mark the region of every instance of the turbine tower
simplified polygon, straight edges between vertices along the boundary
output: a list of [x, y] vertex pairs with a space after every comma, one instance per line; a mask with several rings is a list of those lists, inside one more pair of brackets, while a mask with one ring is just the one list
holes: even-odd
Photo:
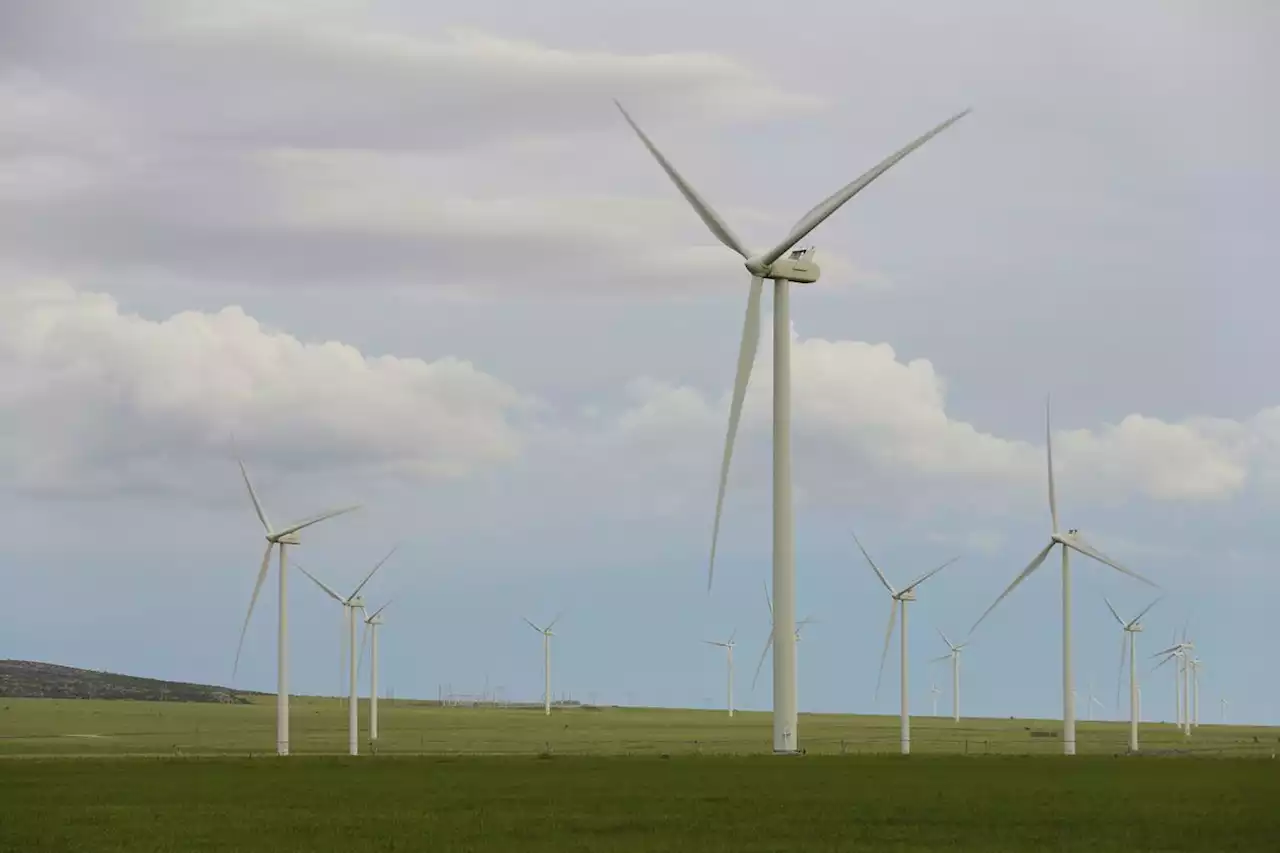
[[348, 741], [350, 755], [358, 755], [358, 664], [360, 657], [356, 650], [357, 624], [357, 610], [364, 610], [364, 603], [359, 593], [378, 570], [397, 551], [397, 545], [372, 568], [351, 594], [345, 598], [331, 588], [301, 566], [296, 566], [323, 591], [342, 606], [347, 620], [347, 640], [349, 675], [348, 720], [349, 724]]
[[949, 653], [931, 660], [930, 663], [935, 663], [950, 660], [952, 668], [953, 696], [953, 720], [958, 723], [960, 719], [960, 656], [962, 649], [968, 645], [968, 641], [957, 645], [952, 643], [945, 634], [939, 628], [939, 634], [949, 649]]
[[727, 703], [728, 715], [731, 719], [734, 715], [733, 665], [733, 652], [735, 645], [736, 629], [727, 642], [705, 640], [702, 642], [726, 649], [727, 659]]
[[[769, 610], [770, 626], [770, 633], [754, 674], [752, 684], [752, 690], [756, 686], [764, 662], [775, 642], [776, 628], [774, 622], [774, 613], [772, 600], [767, 582], [764, 585], [764, 595]], [[795, 623], [793, 634], [795, 644], [801, 640], [801, 627], [817, 622], [811, 615]]]
[[1054, 548], [1061, 545], [1062, 613], [1063, 745], [1064, 755], [1074, 755], [1076, 750], [1074, 690], [1071, 649], [1071, 590], [1069, 553], [1073, 550], [1153, 587], [1159, 587], [1144, 577], [1120, 565], [1084, 541], [1077, 529], [1070, 529], [1063, 533], [1059, 529], [1052, 451], [1050, 405], [1046, 398], [1046, 443], [1049, 505], [1052, 525], [1048, 544], [1042, 549], [982, 615], [971, 630], [975, 630], [987, 617], [1012, 591], [1041, 566]]
[[901, 609], [900, 688], [900, 748], [903, 755], [910, 754], [909, 684], [908, 679], [908, 638], [907, 603], [916, 600], [915, 589], [921, 584], [958, 559], [953, 558], [918, 578], [899, 592], [890, 584], [881, 569], [877, 566], [854, 533], [853, 538], [870, 566], [891, 596], [891, 614], [888, 623], [876, 686], [875, 694], [877, 698], [899, 607]]
[[550, 651], [550, 638], [554, 635], [552, 631], [553, 626], [558, 622], [562, 614], [555, 617], [545, 628], [541, 628], [525, 617], [524, 621], [536, 631], [543, 635], [544, 661], [544, 713], [549, 716], [551, 712], [551, 674]]
[[1136, 647], [1137, 633], [1144, 631], [1140, 620], [1162, 599], [1156, 598], [1135, 617], [1127, 622], [1121, 618], [1109, 600], [1104, 597], [1104, 601], [1116, 621], [1122, 628], [1122, 649], [1117, 684], [1117, 707], [1119, 707], [1119, 681], [1125, 665], [1126, 653], [1128, 657], [1130, 688], [1130, 713], [1129, 750], [1133, 754], [1139, 752], [1139, 723], [1141, 718], [1140, 693], [1138, 682], [1136, 661], [1137, 651]]
[[270, 568], [272, 549], [278, 546], [279, 554], [277, 657], [277, 727], [276, 746], [278, 755], [285, 756], [289, 754], [289, 714], [287, 620], [287, 546], [300, 544], [299, 531], [320, 522], [359, 509], [359, 504], [327, 511], [287, 525], [279, 530], [273, 528], [251, 483], [243, 462], [236, 459], [256, 513], [266, 532], [267, 547], [264, 553], [238, 643], [232, 677], [234, 682], [246, 632], [259, 594]]
[[719, 481], [709, 563], [708, 590], [712, 582], [719, 526], [734, 442], [760, 335], [760, 306], [764, 280], [771, 280], [774, 286], [773, 485], [773, 583], [778, 622], [773, 685], [773, 752], [789, 754], [799, 752], [795, 631], [795, 582], [793, 509], [791, 475], [790, 334], [789, 285], [817, 282], [820, 271], [813, 259], [814, 248], [794, 248], [817, 226], [896, 163], [967, 114], [967, 109], [930, 130], [812, 208], [794, 225], [788, 235], [771, 248], [759, 253], [750, 252], [724, 221], [685, 180], [616, 100], [624, 119], [716, 238], [743, 258], [751, 279]]

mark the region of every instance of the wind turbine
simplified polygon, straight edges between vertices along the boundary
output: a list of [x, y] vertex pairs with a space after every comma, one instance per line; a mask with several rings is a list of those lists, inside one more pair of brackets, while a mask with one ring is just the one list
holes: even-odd
[[270, 523], [251, 483], [243, 462], [237, 461], [256, 513], [266, 532], [267, 544], [238, 642], [232, 678], [234, 682], [247, 628], [258, 597], [269, 570], [272, 549], [279, 545], [278, 628], [277, 643], [277, 754], [283, 756], [289, 755], [289, 713], [287, 623], [287, 546], [300, 544], [299, 532], [312, 525], [359, 508], [355, 505], [327, 511], [287, 525], [277, 531]]
[[790, 334], [789, 285], [817, 282], [821, 271], [813, 260], [814, 248], [793, 248], [828, 217], [895, 164], [968, 113], [967, 108], [916, 139], [809, 210], [780, 242], [759, 254], [750, 252], [724, 221], [686, 181], [618, 102], [614, 101], [625, 119], [689, 204], [720, 242], [741, 256], [751, 279], [719, 481], [709, 563], [708, 590], [712, 581], [719, 525], [735, 437], [760, 335], [760, 306], [764, 280], [774, 282], [773, 491], [773, 581], [780, 632], [774, 661], [773, 698], [773, 748], [776, 753], [798, 753], [796, 652], [794, 642], [795, 594], [794, 538], [791, 465], [790, 394]]
[[[764, 594], [769, 611], [771, 628], [769, 636], [755, 671], [752, 683], [752, 690], [756, 686], [764, 661], [775, 644], [775, 636], [778, 630], [774, 620], [774, 609], [767, 582], [764, 586]], [[795, 623], [792, 635], [794, 644], [801, 640], [801, 629], [806, 625], [817, 622], [811, 615]]]
[[734, 713], [733, 670], [733, 652], [735, 645], [736, 629], [727, 642], [705, 640], [702, 642], [715, 646], [720, 647], [725, 649], [727, 654], [727, 702], [728, 716], [732, 718]]
[[[370, 645], [371, 669], [370, 696], [370, 736], [371, 746], [375, 746], [378, 736], [378, 627], [383, 624], [381, 614], [391, 602], [388, 601], [371, 614], [365, 617], [365, 634], [369, 637]], [[364, 640], [362, 636], [360, 659], [363, 660]]]
[[1191, 659], [1188, 663], [1190, 671], [1191, 683], [1192, 701], [1191, 710], [1192, 710], [1190, 723], [1195, 727], [1199, 727], [1199, 697], [1200, 693], [1199, 684], [1199, 673], [1203, 665], [1199, 658], [1197, 657]]
[[1119, 679], [1124, 667], [1126, 656], [1128, 654], [1130, 686], [1130, 718], [1129, 751], [1136, 754], [1139, 750], [1139, 735], [1138, 730], [1141, 714], [1140, 688], [1138, 682], [1136, 661], [1137, 655], [1136, 645], [1138, 633], [1144, 631], [1140, 620], [1162, 599], [1156, 598], [1135, 617], [1127, 622], [1121, 618], [1109, 600], [1104, 597], [1104, 601], [1116, 621], [1122, 628], [1122, 649], [1117, 684], [1117, 707], [1119, 707]]
[[1071, 596], [1069, 552], [1073, 550], [1158, 589], [1156, 584], [1119, 564], [1090, 545], [1081, 538], [1077, 529], [1070, 529], [1063, 533], [1059, 529], [1052, 452], [1049, 399], [1046, 399], [1046, 443], [1049, 504], [1052, 524], [1048, 544], [1041, 550], [976, 622], [971, 632], [1019, 585], [1040, 567], [1056, 546], [1061, 546], [1063, 655], [1063, 746], [1065, 755], [1074, 755], [1076, 751], [1075, 716], [1071, 646]]
[[908, 636], [907, 603], [916, 600], [915, 589], [926, 580], [960, 558], [954, 557], [918, 578], [900, 591], [895, 590], [854, 533], [855, 542], [874, 572], [891, 596], [891, 613], [887, 628], [876, 686], [875, 696], [877, 697], [898, 611], [901, 608], [900, 651], [901, 663], [900, 686], [900, 734], [901, 752], [904, 756], [910, 753], [910, 723], [908, 701], [909, 694], [908, 669]]
[[348, 716], [349, 726], [349, 755], [358, 755], [358, 663], [360, 656], [356, 653], [357, 621], [356, 611], [364, 608], [364, 602], [359, 593], [372, 577], [399, 547], [395, 546], [369, 572], [350, 595], [345, 598], [331, 588], [301, 566], [296, 566], [328, 595], [342, 606], [348, 622], [349, 680]]
[[553, 626], [558, 622], [562, 614], [555, 617], [545, 628], [541, 628], [525, 617], [524, 621], [536, 631], [543, 635], [544, 661], [544, 713], [549, 716], [551, 712], [551, 686], [550, 639], [553, 635], [552, 630]]
[[1229, 700], [1225, 698], [1220, 698], [1221, 714], [1221, 724], [1226, 725], [1227, 710], [1230, 704]]
[[933, 716], [938, 717], [938, 698], [942, 691], [936, 684], [931, 686], [930, 691], [932, 695], [933, 711]]
[[939, 634], [949, 649], [949, 653], [931, 660], [930, 663], [935, 663], [950, 660], [952, 667], [953, 695], [953, 718], [956, 723], [960, 720], [960, 654], [963, 648], [968, 645], [968, 641], [957, 645], [952, 643], [945, 634], [939, 629]]
[[1175, 630], [1175, 644], [1154, 654], [1152, 657], [1164, 657], [1154, 668], [1153, 672], [1171, 661], [1175, 661], [1175, 688], [1176, 710], [1176, 724], [1186, 735], [1190, 734], [1189, 714], [1186, 712], [1189, 706], [1188, 699], [1186, 668], [1187, 653], [1193, 649], [1193, 645], [1185, 640], [1177, 643]]

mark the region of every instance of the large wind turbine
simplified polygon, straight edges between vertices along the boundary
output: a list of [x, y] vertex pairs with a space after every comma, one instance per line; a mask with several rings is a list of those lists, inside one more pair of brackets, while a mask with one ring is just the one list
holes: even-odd
[[1175, 644], [1151, 656], [1164, 658], [1154, 667], [1153, 672], [1173, 660], [1175, 664], [1176, 725], [1185, 735], [1190, 735], [1189, 709], [1187, 680], [1187, 667], [1188, 653], [1194, 649], [1194, 645], [1185, 639], [1185, 631], [1183, 641], [1176, 641], [1176, 629], [1175, 632]]
[[953, 644], [945, 634], [939, 629], [938, 633], [949, 649], [949, 653], [931, 660], [930, 663], [935, 663], [950, 660], [952, 668], [953, 704], [953, 720], [958, 723], [960, 719], [960, 654], [964, 647], [968, 645], [968, 641], [958, 644]]
[[256, 513], [264, 527], [268, 544], [263, 557], [239, 640], [233, 670], [233, 682], [236, 673], [246, 631], [257, 599], [269, 570], [272, 549], [279, 545], [279, 561], [277, 661], [277, 753], [282, 756], [289, 755], [289, 714], [287, 624], [287, 546], [300, 544], [299, 532], [305, 528], [333, 517], [359, 509], [359, 504], [328, 511], [288, 525], [278, 530], [272, 527], [248, 476], [243, 461], [237, 460]]
[[727, 642], [705, 640], [702, 642], [726, 649], [727, 659], [727, 701], [728, 717], [734, 717], [733, 667], [733, 651], [735, 647], [736, 629]]
[[1056, 546], [1061, 546], [1063, 637], [1063, 746], [1065, 755], [1076, 754], [1075, 719], [1071, 649], [1071, 596], [1069, 552], [1073, 550], [1154, 587], [1158, 586], [1140, 575], [1122, 566], [1090, 545], [1081, 538], [1077, 529], [1069, 529], [1064, 533], [1059, 530], [1052, 452], [1050, 406], [1046, 398], [1046, 442], [1049, 504], [1052, 524], [1048, 543], [1032, 560], [982, 615], [970, 633], [1020, 584], [1040, 567]]
[[[365, 631], [370, 640], [371, 673], [370, 692], [370, 735], [371, 747], [375, 746], [378, 738], [378, 629], [383, 623], [381, 614], [391, 602], [389, 600], [370, 615], [366, 615], [364, 621], [366, 626]], [[361, 648], [361, 661], [363, 658], [363, 649], [364, 641], [362, 637]]]
[[792, 228], [789, 234], [770, 249], [752, 254], [719, 216], [679, 173], [618, 102], [617, 107], [654, 158], [718, 240], [743, 258], [751, 279], [719, 482], [709, 562], [708, 589], [712, 581], [719, 525], [735, 437], [760, 335], [760, 306], [764, 280], [774, 282], [773, 484], [773, 582], [780, 633], [774, 658], [773, 701], [773, 748], [776, 753], [798, 752], [796, 654], [794, 639], [795, 605], [794, 539], [790, 442], [790, 336], [789, 285], [817, 282], [820, 272], [812, 248], [793, 248], [824, 220], [899, 161], [968, 113], [967, 109], [930, 130], [812, 208]]
[[525, 617], [525, 622], [536, 631], [543, 635], [544, 661], [544, 713], [549, 716], [551, 712], [551, 674], [550, 651], [550, 638], [554, 635], [552, 631], [553, 627], [563, 614], [556, 616], [545, 628], [541, 628]]
[[334, 600], [343, 606], [348, 625], [349, 695], [348, 706], [349, 730], [349, 754], [358, 756], [358, 665], [359, 657], [356, 646], [357, 628], [357, 610], [363, 610], [365, 604], [358, 594], [377, 571], [395, 552], [397, 545], [373, 567], [351, 594], [345, 598], [302, 567], [298, 566], [301, 571]]
[[[1120, 661], [1120, 672], [1123, 672], [1126, 656], [1128, 654], [1130, 687], [1130, 718], [1129, 751], [1136, 754], [1139, 750], [1139, 725], [1141, 714], [1136, 659], [1136, 635], [1144, 629], [1140, 620], [1162, 599], [1158, 598], [1149, 604], [1135, 617], [1127, 622], [1121, 618], [1109, 600], [1104, 598], [1107, 607], [1122, 629], [1122, 651]], [[1117, 706], [1119, 706], [1119, 698], [1117, 694]]]
[[915, 589], [921, 584], [958, 559], [953, 558], [918, 578], [900, 591], [894, 589], [882, 571], [874, 562], [854, 533], [855, 542], [874, 572], [891, 596], [891, 613], [886, 632], [875, 692], [877, 698], [882, 679], [884, 665], [888, 652], [899, 608], [901, 609], [900, 688], [900, 737], [901, 753], [906, 756], [910, 751], [909, 685], [908, 676], [908, 636], [907, 603], [916, 600]]

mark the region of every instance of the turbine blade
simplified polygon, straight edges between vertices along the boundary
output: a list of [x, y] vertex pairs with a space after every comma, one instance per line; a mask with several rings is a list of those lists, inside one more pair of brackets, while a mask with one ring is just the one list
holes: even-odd
[[881, 685], [884, 667], [892, 636], [896, 621], [898, 602], [897, 598], [891, 598], [891, 613], [887, 629], [879, 667], [875, 691], [873, 694], [873, 702], [878, 701], [878, 692]]
[[[360, 675], [363, 664], [367, 639], [371, 629], [367, 621], [362, 632], [359, 650], [359, 656], [357, 659], [357, 684], [359, 681]], [[358, 695], [358, 687], [357, 692]]]
[[540, 633], [544, 633], [544, 630], [536, 625], [531, 621], [524, 617], [521, 618], [532, 628], [536, 631]]
[[238, 669], [238, 662], [240, 658], [247, 628], [258, 597], [269, 570], [269, 563], [274, 543], [269, 541], [267, 546], [255, 584], [238, 643], [233, 669], [232, 679], [233, 683]]
[[1109, 599], [1104, 596], [1104, 602], [1117, 622], [1123, 627], [1125, 626], [1125, 622], [1119, 616], [1115, 609], [1110, 602]]
[[358, 595], [361, 590], [384, 563], [395, 553], [400, 544], [397, 544], [381, 559], [365, 577], [353, 592], [349, 598], [353, 599]]
[[1158, 585], [1139, 574], [1122, 566], [1084, 541], [1077, 535], [1062, 537], [1066, 545], [1076, 551], [1113, 568], [1140, 581], [1158, 589]]
[[1152, 672], [1154, 672], [1161, 668], [1170, 661], [1175, 659], [1178, 656], [1170, 654], [1154, 667], [1153, 666]]
[[1058, 514], [1057, 510], [1053, 463], [1051, 435], [1051, 413], [1050, 398], [1046, 396], [1045, 410], [1046, 414], [1046, 442], [1049, 500], [1051, 512], [1052, 532], [1056, 534], [1058, 530]]
[[773, 634], [771, 630], [768, 640], [760, 658], [752, 681], [752, 689], [755, 689], [763, 664], [773, 644]]
[[732, 632], [730, 637], [726, 645], [733, 645], [736, 637], [736, 627]]
[[936, 568], [914, 581], [904, 589], [904, 592], [915, 588], [948, 566], [957, 561], [960, 558], [957, 556], [952, 558]]
[[1040, 567], [1056, 543], [1051, 540], [1048, 545], [1040, 552], [1036, 556], [982, 615], [970, 630], [971, 634], [1005, 597], [1009, 595], [1016, 587]]
[[1180, 645], [1175, 645], [1150, 655], [1152, 658], [1167, 654], [1171, 654], [1180, 651]]
[[555, 617], [548, 625], [546, 628], [546, 632], [550, 632], [555, 625], [560, 621], [564, 614], [561, 610]]
[[680, 192], [715, 236], [727, 247], [736, 252], [745, 259], [750, 254], [726, 223], [678, 172], [636, 123], [622, 105], [615, 99], [615, 104], [625, 119]]
[[897, 592], [888, 581], [881, 569], [876, 565], [854, 532], [850, 531], [858, 547], [871, 567], [886, 589], [890, 592], [891, 596], [897, 594]]
[[309, 572], [299, 564], [294, 563], [294, 566], [310, 579], [332, 598], [336, 601], [342, 604], [346, 605], [346, 600], [335, 591]]
[[1127, 626], [1131, 627], [1139, 622], [1141, 618], [1163, 599], [1164, 596], [1160, 596], [1147, 605]]
[[708, 574], [708, 592], [713, 583], [715, 557], [724, 499], [734, 444], [739, 425], [743, 405], [760, 337], [760, 306], [764, 279], [752, 277], [740, 348], [719, 480]]
[[367, 621], [371, 621], [380, 615], [392, 602], [392, 600], [389, 600], [367, 617]]
[[951, 642], [944, 632], [939, 628], [937, 630], [940, 636], [949, 649], [953, 649], [954, 651], [955, 646]]
[[774, 613], [770, 594], [767, 582], [762, 582], [766, 602], [769, 612], [771, 626], [774, 620]]
[[948, 654], [931, 659], [927, 662], [932, 663], [946, 661], [950, 660], [952, 656]]
[[277, 532], [277, 535], [282, 536], [297, 532], [305, 528], [325, 520], [360, 509], [360, 505], [349, 506], [327, 511], [307, 518], [299, 522], [294, 523], [282, 530]]
[[968, 114], [970, 110], [966, 109], [947, 120], [913, 141], [856, 179], [822, 201], [802, 217], [783, 240], [760, 257], [766, 266], [775, 262], [827, 218], [876, 179], [912, 152]]
[[237, 458], [237, 462], [250, 495], [256, 513], [268, 534], [272, 533], [271, 526], [265, 514], [264, 510], [248, 476], [246, 469], [241, 459]]

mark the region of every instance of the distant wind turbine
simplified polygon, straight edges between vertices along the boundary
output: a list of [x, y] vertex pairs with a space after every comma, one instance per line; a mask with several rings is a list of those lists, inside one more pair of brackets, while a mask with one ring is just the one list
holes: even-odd
[[[365, 617], [365, 634], [369, 637], [371, 666], [370, 699], [370, 736], [371, 746], [375, 746], [378, 738], [378, 629], [383, 623], [381, 614], [392, 602], [388, 601], [371, 614]], [[360, 659], [363, 660], [364, 639], [362, 637]]]
[[854, 533], [855, 542], [870, 566], [891, 597], [891, 614], [888, 623], [876, 685], [875, 696], [877, 697], [898, 611], [901, 610], [900, 656], [900, 744], [902, 755], [910, 754], [909, 686], [908, 677], [908, 634], [907, 603], [916, 600], [915, 590], [920, 585], [960, 558], [954, 557], [916, 579], [900, 591], [894, 589], [883, 572], [874, 562]]
[[733, 667], [733, 652], [735, 645], [736, 629], [727, 642], [705, 640], [702, 642], [726, 649], [727, 659], [727, 701], [728, 717], [734, 717]]
[[[778, 628], [774, 622], [774, 610], [767, 582], [764, 585], [765, 600], [769, 610], [770, 624], [770, 633], [754, 674], [752, 684], [753, 691], [756, 685], [765, 660], [775, 644], [775, 638]], [[817, 622], [811, 615], [795, 623], [793, 634], [794, 642], [798, 643], [801, 638], [801, 630], [804, 626]]]
[[238, 464], [255, 510], [266, 532], [267, 544], [238, 642], [232, 678], [234, 682], [246, 632], [258, 597], [269, 570], [272, 549], [279, 545], [278, 627], [277, 638], [277, 755], [289, 755], [289, 712], [287, 622], [287, 546], [300, 544], [299, 532], [309, 526], [359, 508], [355, 505], [327, 511], [287, 525], [279, 530], [273, 528], [251, 483], [243, 462], [237, 458]]
[[1032, 560], [981, 616], [971, 631], [976, 629], [1003, 599], [1040, 567], [1056, 546], [1061, 546], [1063, 653], [1063, 747], [1065, 756], [1076, 754], [1075, 710], [1071, 649], [1071, 596], [1069, 552], [1073, 550], [1153, 587], [1159, 587], [1144, 577], [1122, 566], [1083, 540], [1077, 529], [1070, 529], [1063, 533], [1059, 529], [1052, 453], [1050, 403], [1046, 398], [1046, 444], [1049, 504], [1052, 524], [1048, 543]]
[[550, 638], [554, 635], [552, 631], [553, 626], [560, 620], [562, 614], [555, 617], [545, 628], [541, 628], [525, 617], [524, 621], [543, 636], [544, 660], [544, 713], [549, 716], [551, 712], [552, 697], [551, 690], [551, 675]]
[[795, 600], [794, 531], [791, 465], [791, 398], [789, 285], [817, 282], [820, 272], [813, 258], [814, 248], [796, 248], [797, 244], [838, 209], [902, 159], [969, 113], [962, 111], [916, 139], [816, 205], [801, 218], [781, 241], [763, 252], [751, 253], [723, 220], [673, 166], [616, 100], [624, 119], [716, 238], [743, 258], [751, 280], [719, 481], [709, 563], [708, 589], [712, 580], [720, 519], [736, 433], [760, 335], [762, 285], [766, 279], [774, 281], [773, 500], [773, 578], [779, 633], [774, 661], [773, 694], [773, 752], [789, 754], [799, 752], [798, 732], [796, 653], [794, 642]]
[[1163, 658], [1154, 668], [1153, 673], [1171, 661], [1175, 663], [1176, 726], [1186, 735], [1190, 735], [1189, 715], [1187, 711], [1189, 704], [1187, 700], [1189, 695], [1186, 683], [1186, 661], [1193, 645], [1185, 639], [1185, 628], [1184, 639], [1180, 641], [1175, 640], [1178, 633], [1174, 632], [1175, 644], [1151, 656]]
[[1221, 724], [1225, 725], [1227, 718], [1227, 711], [1230, 703], [1228, 699], [1224, 698], [1220, 698], [1221, 714]]
[[373, 576], [397, 550], [397, 545], [372, 568], [351, 594], [345, 598], [331, 588], [300, 565], [297, 567], [323, 591], [342, 606], [348, 622], [349, 678], [348, 716], [349, 728], [349, 755], [358, 755], [358, 664], [360, 656], [357, 652], [357, 610], [364, 609], [364, 602], [359, 593]]
[[950, 660], [952, 668], [953, 710], [953, 720], [958, 723], [960, 719], [960, 653], [968, 645], [968, 641], [954, 645], [940, 629], [938, 632], [942, 639], [949, 649], [948, 654], [932, 659], [929, 663], [935, 663]]
[[1121, 618], [1109, 600], [1104, 597], [1104, 601], [1116, 621], [1122, 628], [1122, 650], [1120, 658], [1120, 669], [1117, 680], [1117, 709], [1119, 705], [1120, 678], [1123, 671], [1127, 653], [1129, 666], [1130, 694], [1130, 718], [1129, 751], [1133, 753], [1139, 752], [1139, 724], [1141, 717], [1140, 689], [1138, 681], [1136, 660], [1137, 652], [1136, 646], [1137, 634], [1144, 630], [1140, 620], [1162, 599], [1158, 598], [1150, 603], [1135, 617], [1127, 622]]
[[1190, 670], [1192, 698], [1192, 705], [1191, 724], [1197, 728], [1199, 725], [1199, 698], [1200, 694], [1199, 681], [1199, 674], [1204, 665], [1197, 656], [1191, 659], [1188, 663]]
[[930, 690], [932, 696], [933, 712], [934, 717], [938, 717], [938, 698], [942, 691], [935, 683]]

